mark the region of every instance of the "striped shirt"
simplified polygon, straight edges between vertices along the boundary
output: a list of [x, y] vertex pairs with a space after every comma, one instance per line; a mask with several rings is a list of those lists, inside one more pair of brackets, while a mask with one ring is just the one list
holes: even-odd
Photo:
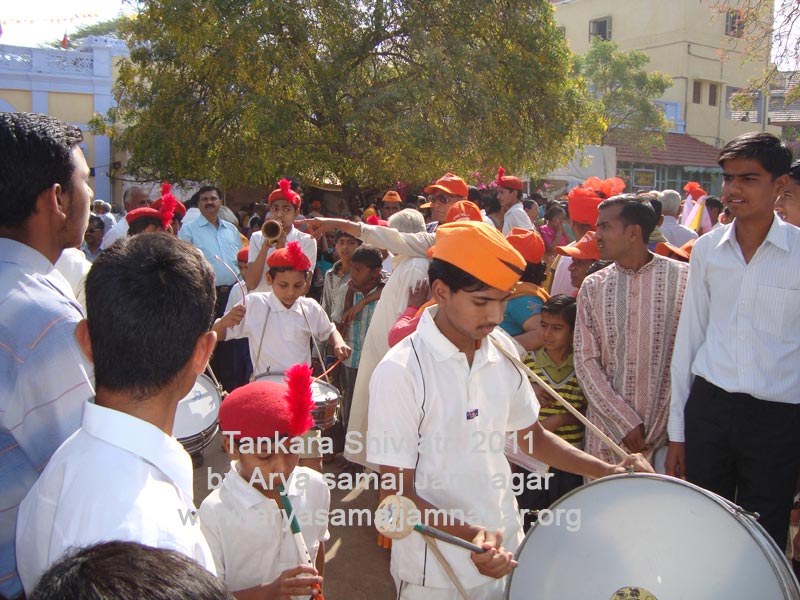
[[672, 383], [672, 403], [669, 421], [669, 440], [684, 442], [684, 409], [694, 377], [699, 376], [730, 393], [745, 393], [762, 400], [795, 404], [800, 402], [800, 250], [800, 229], [776, 217], [764, 241], [747, 264], [735, 236], [734, 223], [714, 230], [698, 239], [692, 252], [685, 302], [682, 310], [673, 360]]
[[[527, 358], [524, 363], [529, 367], [573, 407], [582, 412], [586, 411], [586, 399], [578, 381], [575, 371], [573, 354], [570, 354], [562, 364], [557, 365], [542, 347], [535, 354], [535, 358]], [[580, 423], [574, 423], [557, 428], [554, 433], [566, 441], [577, 446], [581, 446], [584, 440], [584, 426]], [[542, 404], [539, 413], [539, 422], [543, 421], [551, 416], [567, 414], [567, 410], [557, 403], [550, 405]]]
[[[371, 301], [355, 316], [346, 329], [343, 336], [345, 343], [352, 348], [351, 356], [342, 361], [344, 365], [357, 370], [360, 360], [361, 354], [368, 329], [378, 300]], [[336, 324], [340, 323], [346, 308], [346, 296], [349, 286], [347, 282], [336, 289], [331, 318]], [[354, 290], [353, 299], [354, 306], [384, 285], [382, 283], [365, 294]], [[382, 282], [386, 277], [386, 273], [382, 271]]]
[[84, 402], [93, 395], [91, 368], [79, 348], [74, 335], [76, 325], [83, 317], [83, 312], [66, 280], [44, 256], [29, 246], [7, 239], [0, 239], [0, 287], [4, 295], [0, 302], [0, 596], [14, 597], [23, 591], [17, 574], [14, 548], [16, 519], [19, 505], [59, 445], [80, 427]]
[[[574, 343], [575, 365], [580, 384], [588, 400], [587, 417], [615, 441], [619, 442], [637, 426], [644, 424], [645, 442], [651, 451], [644, 454], [648, 459], [654, 450], [665, 444], [670, 401], [670, 367], [688, 269], [686, 264], [655, 255], [648, 263], [635, 272], [615, 264], [585, 278], [578, 295], [578, 311]], [[586, 431], [586, 452], [609, 462], [615, 462], [612, 455], [597, 436]]]

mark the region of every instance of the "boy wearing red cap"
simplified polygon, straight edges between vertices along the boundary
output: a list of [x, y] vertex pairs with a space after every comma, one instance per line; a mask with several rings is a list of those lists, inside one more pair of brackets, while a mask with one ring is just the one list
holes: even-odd
[[[285, 382], [259, 381], [242, 386], [227, 396], [220, 409], [219, 421], [224, 447], [232, 462], [220, 488], [213, 490], [200, 507], [201, 528], [213, 555], [218, 575], [236, 598], [280, 599], [296, 595], [306, 597], [312, 595], [312, 585], [321, 586], [324, 561], [324, 542], [329, 538], [327, 523], [330, 504], [330, 492], [321, 474], [309, 468], [298, 466], [298, 455], [292, 451], [300, 436], [313, 426], [312, 412], [311, 371], [308, 365], [300, 364], [287, 369]], [[302, 525], [301, 533], [311, 561], [311, 565], [300, 555], [288, 523], [293, 515]], [[293, 510], [291, 516], [283, 512], [284, 492]]]
[[268, 220], [277, 221], [281, 227], [281, 235], [273, 246], [266, 243], [262, 231], [253, 232], [250, 239], [248, 258], [248, 274], [245, 278], [248, 290], [263, 292], [269, 291], [269, 284], [265, 277], [267, 269], [267, 259], [276, 249], [285, 248], [289, 242], [297, 242], [308, 259], [311, 271], [316, 264], [317, 252], [317, 242], [309, 235], [300, 231], [293, 225], [294, 221], [300, 214], [302, 198], [292, 187], [292, 181], [283, 178], [279, 183], [279, 188], [270, 192], [267, 202], [269, 207]]
[[[379, 465], [387, 485], [403, 491], [425, 515], [438, 514], [438, 528], [481, 545], [486, 552], [469, 555], [457, 547], [440, 545], [440, 549], [471, 599], [501, 599], [503, 592], [503, 578], [514, 568], [513, 552], [522, 540], [522, 527], [511, 487], [511, 473], [503, 452], [507, 432], [515, 432], [519, 448], [560, 469], [594, 477], [623, 472], [625, 468], [594, 459], [537, 424], [538, 404], [527, 378], [499, 348], [515, 354], [513, 342], [495, 327], [501, 322], [509, 292], [516, 284], [525, 267], [525, 260], [493, 226], [464, 220], [438, 227], [429, 274], [435, 306], [425, 309], [417, 331], [390, 350], [378, 366], [370, 382], [369, 429], [366, 460]], [[447, 575], [427, 549], [421, 535], [393, 541], [391, 569], [401, 598], [461, 598]], [[625, 461], [648, 471], [639, 455]]]
[[255, 292], [247, 295], [247, 310], [243, 304], [233, 308], [213, 324], [219, 340], [248, 338], [254, 374], [281, 373], [297, 362], [310, 363], [310, 337], [327, 340], [338, 359], [346, 359], [351, 351], [317, 301], [304, 296], [308, 285], [310, 263], [297, 242], [289, 242], [286, 247], [273, 252], [268, 259], [269, 270], [265, 279], [272, 288], [272, 292]]
[[505, 175], [505, 168], [499, 167], [496, 181], [497, 189], [497, 198], [504, 212], [502, 232], [506, 237], [511, 231], [515, 227], [527, 230], [533, 230], [533, 225], [522, 204], [522, 194], [523, 182], [519, 177]]

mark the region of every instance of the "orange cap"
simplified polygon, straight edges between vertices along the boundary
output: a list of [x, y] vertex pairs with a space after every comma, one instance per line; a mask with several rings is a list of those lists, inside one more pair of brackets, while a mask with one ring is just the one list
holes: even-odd
[[424, 193], [430, 193], [437, 190], [442, 191], [449, 195], [466, 198], [468, 195], [468, 187], [463, 179], [451, 173], [447, 173], [433, 184], [424, 188]]
[[393, 202], [397, 202], [401, 204], [402, 200], [400, 196], [399, 193], [393, 190], [388, 190], [384, 195], [382, 199], [382, 203]]
[[555, 248], [557, 253], [564, 256], [569, 256], [575, 259], [582, 260], [600, 260], [601, 258], [597, 241], [595, 239], [595, 231], [590, 231], [584, 236], [574, 246], [560, 246]]
[[451, 206], [448, 210], [443, 223], [448, 223], [456, 221], [466, 220], [477, 221], [484, 221], [477, 205], [472, 202], [467, 200], [458, 201]]
[[505, 175], [505, 170], [502, 166], [499, 167], [497, 177], [495, 182], [498, 186], [513, 190], [522, 190], [523, 186], [523, 183], [521, 179], [515, 176], [509, 176]]
[[677, 247], [667, 242], [659, 242], [655, 248], [655, 253], [666, 257], [687, 262], [689, 261], [692, 250], [697, 238], [695, 238], [690, 240], [680, 247]]
[[503, 236], [496, 228], [483, 222], [469, 221], [458, 221], [440, 225], [436, 231], [436, 244], [427, 251], [429, 257], [447, 262], [461, 269], [490, 286], [505, 291], [510, 291], [518, 281], [526, 266], [525, 260], [520, 254]]
[[593, 188], [586, 188], [579, 186], [569, 191], [568, 198], [568, 210], [570, 219], [575, 222], [588, 225], [594, 230], [599, 214], [598, 206], [603, 201], [595, 192]]
[[519, 252], [528, 263], [540, 263], [545, 253], [545, 245], [540, 235], [535, 230], [527, 230], [523, 228], [513, 227], [507, 237], [508, 242]]

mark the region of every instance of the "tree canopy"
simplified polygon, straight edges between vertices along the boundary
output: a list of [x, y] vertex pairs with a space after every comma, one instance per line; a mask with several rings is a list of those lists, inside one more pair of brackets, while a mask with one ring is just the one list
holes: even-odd
[[671, 76], [655, 72], [647, 72], [644, 68], [650, 58], [644, 53], [636, 51], [620, 52], [616, 43], [595, 37], [588, 52], [575, 60], [579, 70], [588, 82], [590, 91], [601, 104], [606, 127], [603, 142], [610, 134], [618, 141], [622, 141], [646, 153], [652, 147], [663, 146], [663, 133], [670, 127], [663, 110], [652, 101], [662, 96], [672, 83]]
[[[78, 27], [72, 32], [68, 34], [68, 42], [67, 49], [75, 49], [79, 47], [84, 39], [90, 36], [110, 36], [119, 37], [120, 25], [129, 18], [125, 16], [121, 16], [115, 18], [88, 25], [82, 25]], [[45, 44], [49, 47], [58, 48], [62, 48], [62, 37]]]
[[297, 174], [314, 180], [337, 179], [346, 186], [385, 185], [400, 179], [413, 183], [427, 182], [448, 170], [463, 174], [478, 170], [491, 171], [502, 163], [510, 172], [542, 173], [571, 158], [578, 145], [597, 141], [603, 130], [597, 106], [587, 95], [584, 83], [574, 70], [570, 53], [554, 22], [548, 0], [294, 0], [142, 0], [138, 16], [121, 26], [131, 51], [130, 60], [122, 65], [116, 91], [119, 106], [108, 117], [117, 133], [117, 144], [132, 153], [128, 168], [132, 173], [173, 180], [215, 179], [225, 185], [272, 185], [282, 174]]

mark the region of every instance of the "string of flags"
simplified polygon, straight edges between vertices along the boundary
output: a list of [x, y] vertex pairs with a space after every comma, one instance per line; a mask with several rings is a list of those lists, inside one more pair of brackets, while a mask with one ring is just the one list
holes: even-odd
[[103, 15], [99, 13], [82, 13], [62, 17], [24, 18], [3, 18], [0, 22], [3, 26], [10, 25], [35, 25], [48, 24], [71, 23], [78, 20], [99, 18]]

